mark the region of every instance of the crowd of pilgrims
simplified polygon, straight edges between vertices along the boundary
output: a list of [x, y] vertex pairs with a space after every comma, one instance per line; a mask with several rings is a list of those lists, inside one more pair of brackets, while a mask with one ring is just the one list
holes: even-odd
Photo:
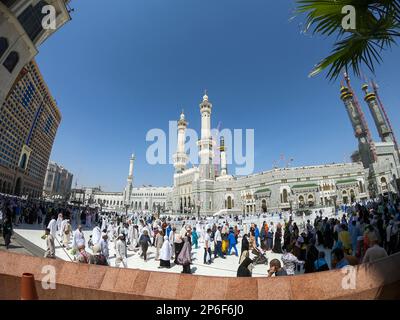
[[[264, 221], [262, 225], [242, 223], [242, 216], [221, 217], [223, 222], [212, 223], [204, 217], [200, 219], [192, 217], [166, 217], [158, 218], [150, 213], [137, 212], [127, 215], [115, 213], [99, 213], [97, 209], [85, 208], [81, 209], [73, 206], [58, 207], [51, 203], [25, 201], [17, 198], [2, 196], [0, 200], [0, 225], [6, 247], [9, 247], [14, 226], [21, 224], [40, 224], [46, 232], [42, 237], [46, 242], [45, 258], [55, 258], [56, 241], [66, 251], [72, 260], [81, 263], [104, 265], [111, 265], [109, 249], [113, 245], [115, 254], [114, 267], [127, 267], [128, 250], [137, 253], [144, 261], [148, 261], [148, 250], [152, 245], [155, 249], [155, 260], [159, 262], [159, 268], [170, 268], [173, 264], [182, 266], [182, 273], [192, 273], [192, 248], [199, 249], [200, 242], [204, 250], [203, 264], [207, 265], [213, 263], [214, 259], [225, 259], [227, 255], [235, 254], [239, 259], [237, 277], [250, 277], [255, 264], [269, 264], [268, 276], [293, 275], [300, 272], [310, 273], [370, 262], [383, 258], [400, 250], [399, 228], [400, 220], [400, 204], [386, 201], [369, 201], [363, 204], [355, 204], [346, 208], [346, 213], [341, 216], [324, 217], [321, 210], [313, 221], [308, 220], [299, 226], [292, 219], [291, 213], [288, 220], [276, 223]], [[280, 259], [267, 260], [267, 252], [281, 254]], [[93, 230], [90, 239], [86, 239], [82, 229]], [[327, 251], [331, 255], [329, 264], [325, 255]], [[240, 255], [236, 246], [241, 241], [241, 250]]]

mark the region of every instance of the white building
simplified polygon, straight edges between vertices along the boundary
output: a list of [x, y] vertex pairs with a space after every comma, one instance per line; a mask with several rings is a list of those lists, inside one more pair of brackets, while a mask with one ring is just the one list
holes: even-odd
[[134, 166], [135, 156], [132, 154], [130, 161], [128, 178], [127, 179], [127, 186], [123, 192], [110, 192], [102, 191], [100, 187], [91, 188], [73, 189], [70, 200], [71, 202], [83, 205], [88, 205], [95, 206], [110, 210], [114, 210], [122, 212], [127, 210], [130, 211], [141, 211], [164, 212], [167, 207], [167, 195], [171, 193], [171, 187], [159, 187], [147, 186], [137, 187], [133, 185], [134, 175]]
[[342, 96], [356, 135], [359, 141], [359, 150], [362, 161], [355, 163], [345, 163], [275, 169], [247, 176], [235, 177], [228, 174], [225, 144], [223, 139], [220, 140], [220, 171], [215, 173], [213, 163], [215, 142], [210, 135], [212, 106], [206, 93], [200, 105], [201, 121], [201, 138], [198, 142], [200, 163], [198, 167], [186, 168], [188, 157], [185, 153], [185, 133], [187, 125], [183, 111], [178, 122], [178, 140], [177, 151], [174, 157], [175, 170], [173, 191], [169, 197], [172, 211], [181, 213], [213, 214], [217, 212], [226, 213], [248, 213], [313, 208], [351, 203], [380, 195], [387, 196], [394, 196], [398, 194], [400, 165], [398, 149], [392, 132], [387, 129], [388, 125], [381, 115], [377, 116], [373, 113], [382, 112], [376, 105], [375, 97], [366, 91], [366, 100], [376, 121], [376, 126], [386, 126], [377, 130], [382, 133], [382, 142], [376, 143], [370, 141], [367, 132], [368, 128], [363, 118], [362, 111], [357, 107], [351, 89], [342, 87]]
[[45, 180], [43, 190], [43, 196], [47, 198], [56, 199], [66, 199], [70, 196], [73, 178], [73, 174], [63, 167], [54, 162], [49, 162], [46, 172]]

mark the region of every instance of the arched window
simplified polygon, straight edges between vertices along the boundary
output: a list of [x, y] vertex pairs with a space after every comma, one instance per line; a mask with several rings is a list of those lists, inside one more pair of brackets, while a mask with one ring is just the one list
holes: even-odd
[[309, 194], [308, 197], [308, 205], [311, 206], [309, 207], [314, 206], [314, 196], [311, 194]]
[[360, 193], [363, 193], [364, 191], [363, 185], [361, 180], [360, 182], [359, 180], [359, 187]]
[[4, 62], [3, 65], [10, 73], [12, 73], [17, 64], [19, 60], [19, 56], [17, 52], [13, 51], [7, 56], [7, 57]]
[[24, 153], [21, 158], [20, 164], [20, 168], [24, 170], [26, 169], [27, 156], [26, 153]]
[[0, 37], [0, 59], [6, 51], [8, 47], [8, 42], [6, 38], [2, 37]]
[[228, 196], [227, 201], [227, 209], [232, 209], [232, 200], [231, 196]]
[[282, 194], [282, 203], [287, 203], [288, 201], [288, 193], [286, 189], [283, 189]]

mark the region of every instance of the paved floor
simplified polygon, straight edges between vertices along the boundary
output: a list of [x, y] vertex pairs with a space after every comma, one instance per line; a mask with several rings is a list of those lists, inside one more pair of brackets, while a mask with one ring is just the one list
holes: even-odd
[[[233, 255], [225, 257], [226, 259], [217, 258], [211, 265], [203, 265], [203, 256], [204, 252], [202, 239], [199, 240], [199, 249], [192, 249], [192, 255], [193, 259], [192, 272], [198, 275], [223, 276], [236, 277], [238, 266], [239, 258]], [[146, 262], [139, 256], [138, 252], [128, 251], [128, 257], [127, 262], [128, 268], [132, 268], [144, 270], [178, 273], [182, 271], [182, 267], [178, 265], [173, 266], [169, 269], [158, 269], [159, 262], [155, 260], [155, 247], [150, 247], [148, 251], [148, 261]], [[44, 233], [41, 225], [21, 225], [15, 229], [16, 233], [34, 246], [40, 248], [44, 251], [46, 248], [46, 243], [41, 237]], [[62, 249], [59, 238], [56, 242], [56, 256], [61, 259], [68, 261], [73, 261], [74, 259], [70, 252], [63, 248]], [[253, 277], [262, 277], [266, 276], [269, 265], [256, 265], [253, 271]], [[114, 242], [109, 242], [110, 254], [110, 260], [111, 266], [115, 266], [115, 257]], [[270, 251], [265, 254], [269, 260], [276, 258], [281, 260], [281, 254], [277, 254]], [[86, 245], [92, 230], [84, 230]], [[330, 262], [330, 251], [319, 247], [319, 250], [324, 250], [329, 264]], [[240, 255], [241, 239], [240, 237], [237, 247]], [[251, 254], [251, 258], [255, 257]], [[89, 253], [92, 250], [88, 249]]]
[[6, 249], [4, 239], [1, 235], [0, 238], [0, 250], [2, 251], [6, 251], [14, 253], [18, 253], [27, 255], [36, 256], [43, 256], [44, 252], [45, 251], [41, 248], [34, 245], [28, 240], [22, 237], [17, 233], [14, 232], [14, 233], [11, 238], [11, 243], [8, 250]]

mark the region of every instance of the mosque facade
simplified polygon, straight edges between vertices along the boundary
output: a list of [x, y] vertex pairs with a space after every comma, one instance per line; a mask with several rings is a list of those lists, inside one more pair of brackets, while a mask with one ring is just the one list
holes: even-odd
[[220, 169], [214, 170], [216, 143], [211, 134], [212, 105], [206, 93], [200, 105], [201, 123], [201, 137], [198, 142], [199, 165], [188, 168], [188, 157], [185, 151], [185, 134], [187, 123], [183, 111], [178, 122], [177, 152], [174, 156], [174, 181], [172, 190], [167, 196], [167, 208], [175, 213], [186, 213], [206, 215], [232, 213], [247, 213], [310, 209], [329, 206], [334, 207], [380, 196], [389, 197], [397, 197], [399, 190], [400, 163], [398, 146], [386, 114], [375, 87], [370, 93], [366, 84], [362, 88], [365, 92], [364, 99], [371, 113], [378, 131], [381, 141], [375, 142], [370, 137], [368, 126], [361, 108], [346, 76], [347, 86], [341, 86], [341, 97], [354, 130], [354, 135], [358, 141], [357, 159], [349, 163], [330, 164], [310, 166], [278, 168], [246, 176], [236, 177], [228, 173], [226, 149], [223, 137], [218, 142]]
[[[309, 166], [277, 168], [245, 176], [235, 176], [229, 173], [227, 161], [227, 151], [223, 137], [216, 139], [212, 136], [211, 123], [213, 106], [206, 93], [199, 107], [201, 118], [201, 136], [197, 142], [199, 165], [188, 167], [189, 157], [185, 150], [186, 132], [188, 125], [183, 110], [177, 123], [177, 147], [173, 159], [174, 171], [172, 187], [133, 186], [135, 155], [130, 158], [129, 170], [126, 186], [123, 192], [106, 192], [98, 188], [86, 188], [78, 192], [73, 190], [72, 197], [85, 204], [93, 204], [114, 210], [166, 212], [176, 214], [202, 215], [277, 212], [293, 210], [310, 210], [322, 207], [335, 207], [381, 196], [392, 198], [398, 196], [400, 187], [400, 170], [399, 151], [393, 131], [375, 86], [371, 92], [366, 84], [362, 87], [365, 93], [364, 99], [371, 113], [381, 141], [372, 141], [363, 112], [347, 77], [347, 85], [341, 87], [340, 96], [354, 131], [354, 135], [358, 142], [358, 149], [352, 162]], [[218, 152], [218, 168], [216, 171], [215, 160]]]

